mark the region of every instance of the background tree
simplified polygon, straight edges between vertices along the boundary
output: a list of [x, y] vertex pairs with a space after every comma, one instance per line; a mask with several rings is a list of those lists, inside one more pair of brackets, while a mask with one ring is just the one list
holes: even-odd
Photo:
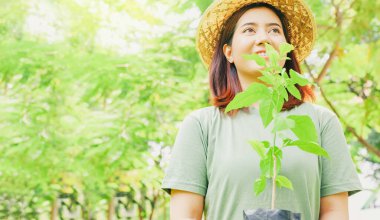
[[[207, 72], [201, 62], [195, 49], [194, 37], [198, 19], [212, 0], [187, 0], [174, 1], [166, 0], [79, 0], [43, 1], [0, 0], [0, 218], [14, 219], [54, 219], [60, 212], [68, 214], [68, 208], [63, 209], [65, 203], [73, 210], [80, 210], [78, 219], [116, 219], [118, 215], [133, 215], [145, 219], [164, 219], [167, 214], [167, 197], [159, 188], [164, 168], [180, 122], [191, 111], [208, 105], [208, 85]], [[307, 0], [317, 18], [318, 38], [315, 49], [303, 67], [304, 73], [318, 82], [320, 95], [319, 102], [336, 111], [344, 125], [354, 160], [359, 165], [367, 161], [374, 167], [372, 177], [380, 183], [379, 136], [380, 126], [378, 106], [379, 102], [379, 17], [376, 13], [380, 8], [378, 1], [362, 0], [327, 0], [323, 1]]]

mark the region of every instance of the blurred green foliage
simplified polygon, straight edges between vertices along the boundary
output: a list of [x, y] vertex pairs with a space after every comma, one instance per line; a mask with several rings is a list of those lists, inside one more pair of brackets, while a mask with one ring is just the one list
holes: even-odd
[[[78, 219], [114, 219], [130, 215], [144, 219], [164, 219], [168, 217], [167, 197], [159, 188], [168, 153], [176, 135], [178, 125], [189, 111], [208, 105], [208, 85], [207, 72], [196, 53], [194, 38], [197, 19], [212, 1], [190, 0], [173, 1], [165, 0], [78, 0], [40, 1], [0, 0], [0, 214], [0, 218], [19, 219], [49, 219], [52, 213], [62, 219], [79, 209]], [[379, 148], [378, 138], [380, 129], [379, 94], [379, 55], [380, 20], [376, 12], [380, 10], [379, 1], [363, 0], [337, 1], [317, 0], [307, 0], [316, 16], [319, 30], [315, 53], [310, 56], [304, 70], [316, 78], [326, 61], [326, 57], [339, 40], [338, 52], [326, 76], [321, 83], [326, 93], [347, 123], [372, 144]], [[355, 162], [371, 159], [373, 164], [379, 164], [379, 158], [365, 151], [362, 145], [347, 131], [347, 137], [352, 146]], [[336, 20], [343, 10], [342, 20]], [[320, 98], [321, 105], [326, 103]]]

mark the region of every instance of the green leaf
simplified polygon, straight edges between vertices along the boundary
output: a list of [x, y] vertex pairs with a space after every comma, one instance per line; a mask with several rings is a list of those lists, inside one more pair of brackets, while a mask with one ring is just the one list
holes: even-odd
[[301, 95], [298, 89], [292, 84], [288, 84], [287, 86], [287, 90], [295, 97], [299, 100], [301, 100]]
[[302, 75], [298, 73], [292, 69], [290, 69], [290, 73], [291, 79], [292, 80], [294, 84], [299, 84], [300, 86], [304, 86], [310, 83], [309, 82], [303, 75]]
[[280, 55], [281, 57], [285, 57], [287, 54], [288, 53], [293, 50], [294, 50], [294, 46], [285, 42], [286, 43], [281, 43], [280, 46]]
[[[266, 155], [265, 159], [260, 160], [260, 168], [262, 175], [263, 175], [269, 178], [271, 177], [271, 156], [267, 157]], [[268, 153], [267, 154], [268, 156]]]
[[295, 124], [294, 120], [280, 116], [281, 115], [279, 115], [274, 118], [274, 124], [273, 128], [272, 133], [280, 131], [285, 130], [292, 128], [294, 128]]
[[260, 100], [261, 99], [268, 99], [269, 96], [270, 98], [270, 89], [264, 85], [260, 83], [252, 83], [246, 90], [237, 94], [232, 101], [228, 104], [226, 109], [225, 111], [226, 113], [234, 109], [238, 109], [240, 108], [247, 107]]
[[276, 185], [280, 187], [284, 187], [289, 189], [292, 190], [293, 190], [293, 187], [291, 182], [287, 177], [280, 175], [278, 177], [277, 175], [276, 181]]
[[269, 148], [270, 147], [270, 143], [267, 141], [262, 141], [263, 144], [265, 148]]
[[290, 78], [289, 77], [287, 73], [285, 68], [283, 68], [281, 72], [281, 75], [285, 81], [286, 80]]
[[285, 88], [286, 87], [280, 86], [278, 88], [279, 94], [280, 92], [281, 97], [287, 101], [288, 101], [288, 94]]
[[268, 75], [264, 75], [257, 78], [264, 82], [270, 85], [273, 85], [274, 84], [274, 80], [273, 76]]
[[276, 100], [275, 103], [276, 104], [275, 109], [277, 113], [281, 111], [284, 103], [284, 99], [281, 96], [277, 91], [274, 91], [273, 94], [273, 100]]
[[274, 153], [274, 154], [277, 158], [277, 159], [281, 160], [282, 158], [282, 150], [276, 146], [275, 146], [272, 148], [271, 149]]
[[272, 94], [271, 98], [268, 98], [261, 101], [259, 109], [260, 114], [264, 127], [267, 127], [273, 119], [273, 117], [274, 111], [279, 112], [280, 112], [283, 106], [284, 102], [284, 100], [275, 89]]
[[326, 150], [320, 146], [317, 142], [300, 140], [296, 140], [289, 143], [288, 142], [288, 146], [296, 146], [300, 148], [302, 150], [306, 152], [322, 156], [329, 158], [329, 156]]
[[269, 58], [271, 68], [272, 67], [276, 67], [277, 69], [279, 61], [280, 57], [279, 53], [269, 44], [265, 44], [266, 49], [266, 53]]
[[290, 142], [294, 141], [288, 138], [284, 138], [283, 141], [282, 147], [283, 146], [287, 146]]
[[266, 177], [262, 175], [260, 178], [255, 181], [254, 186], [254, 192], [256, 196], [260, 194], [262, 192], [263, 192], [266, 186]]
[[275, 76], [279, 76], [283, 68], [277, 64], [281, 61], [276, 62], [278, 63], [272, 63], [273, 66], [272, 66], [270, 70], [271, 70], [271, 71]]
[[264, 143], [261, 142], [256, 140], [253, 140], [248, 142], [250, 143], [252, 147], [262, 159], [265, 158], [265, 154], [266, 150]]
[[266, 65], [266, 60], [264, 58], [259, 55], [255, 53], [251, 54], [245, 54], [244, 53], [243, 58], [250, 60], [254, 60], [259, 66], [261, 66], [265, 67]]
[[317, 142], [318, 140], [317, 132], [315, 128], [315, 126], [312, 120], [309, 116], [305, 115], [288, 115], [287, 118], [294, 120], [295, 124], [295, 126], [291, 129], [294, 134], [301, 140]]
[[268, 178], [274, 177], [273, 176], [273, 171], [274, 161], [272, 155], [272, 154], [275, 155], [276, 159], [276, 173], [279, 173], [281, 169], [282, 150], [275, 146], [271, 148], [270, 148], [265, 157], [265, 159], [260, 160], [260, 167], [262, 174]]
[[259, 111], [264, 127], [267, 127], [272, 120], [273, 118], [273, 111], [274, 107], [273, 102], [271, 99], [265, 99], [267, 100], [262, 100], [259, 107]]

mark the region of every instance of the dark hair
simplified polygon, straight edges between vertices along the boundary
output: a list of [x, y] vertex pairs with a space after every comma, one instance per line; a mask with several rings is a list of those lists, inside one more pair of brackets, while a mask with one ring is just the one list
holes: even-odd
[[[288, 25], [287, 20], [283, 13], [270, 4], [262, 3], [255, 3], [245, 6], [237, 11], [228, 19], [224, 25], [219, 39], [216, 45], [211, 63], [209, 69], [209, 78], [211, 97], [211, 104], [217, 107], [223, 112], [227, 105], [232, 101], [236, 94], [242, 91], [242, 89], [235, 65], [228, 62], [223, 52], [223, 48], [224, 44], [231, 45], [237, 22], [245, 12], [252, 8], [265, 7], [271, 9], [279, 18], [282, 24], [285, 37], [287, 42], [290, 42], [289, 34], [287, 29]], [[289, 110], [301, 104], [306, 100], [315, 101], [315, 96], [311, 86], [299, 86], [297, 83], [296, 86], [301, 93], [302, 101], [289, 94], [289, 99], [284, 104], [282, 110]], [[301, 72], [300, 66], [293, 51], [287, 54], [290, 59], [285, 62], [285, 67], [289, 76], [289, 70], [292, 69], [300, 74]], [[231, 117], [234, 115], [240, 110], [234, 110], [228, 113]], [[247, 111], [247, 107], [242, 110]]]

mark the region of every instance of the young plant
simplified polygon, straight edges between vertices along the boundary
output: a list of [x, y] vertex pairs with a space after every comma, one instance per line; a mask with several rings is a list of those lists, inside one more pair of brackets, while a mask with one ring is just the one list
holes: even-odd
[[[267, 127], [273, 120], [273, 127], [271, 131], [274, 137], [271, 144], [268, 139], [263, 141], [255, 140], [251, 140], [250, 144], [260, 157], [260, 164], [261, 176], [254, 182], [254, 191], [257, 196], [266, 189], [267, 178], [272, 180], [272, 194], [271, 209], [275, 209], [275, 204], [276, 186], [283, 187], [293, 190], [292, 182], [286, 177], [280, 174], [281, 170], [281, 162], [284, 148], [295, 146], [304, 151], [318, 155], [328, 157], [328, 153], [318, 144], [318, 136], [312, 119], [306, 115], [288, 115], [286, 118], [280, 115], [284, 102], [289, 99], [289, 94], [293, 95], [297, 99], [301, 100], [301, 95], [295, 84], [302, 86], [310, 84], [308, 80], [294, 70], [290, 70], [289, 73], [279, 65], [280, 61], [288, 60], [287, 54], [295, 48], [290, 44], [285, 43], [280, 45], [279, 53], [270, 45], [266, 43], [266, 53], [269, 58], [268, 64], [265, 59], [257, 54], [245, 55], [245, 58], [253, 60], [259, 65], [266, 67], [261, 71], [262, 75], [259, 79], [264, 83], [252, 83], [245, 91], [238, 93], [226, 108], [226, 112], [236, 109], [247, 107], [257, 102], [259, 103], [259, 111], [264, 127]], [[298, 139], [294, 140], [285, 137], [280, 133], [290, 129]], [[281, 145], [276, 147], [276, 139], [279, 138]]]

